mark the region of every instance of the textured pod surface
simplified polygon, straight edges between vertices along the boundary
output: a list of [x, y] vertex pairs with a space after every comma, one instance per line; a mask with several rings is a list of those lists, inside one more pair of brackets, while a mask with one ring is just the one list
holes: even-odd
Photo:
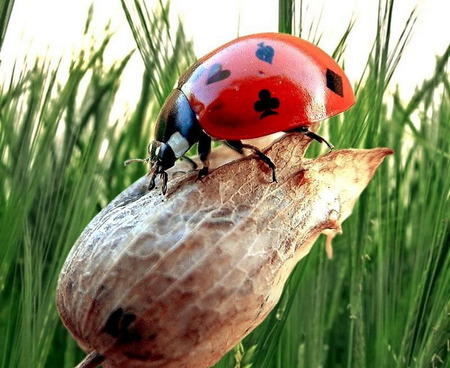
[[82, 348], [88, 353], [96, 351], [105, 357], [104, 367], [156, 367], [199, 368], [211, 366], [264, 319], [279, 299], [283, 286], [295, 264], [308, 253], [320, 233], [326, 231], [340, 231], [340, 225], [349, 215], [357, 198], [368, 183], [384, 157], [393, 151], [386, 148], [335, 151], [313, 160], [302, 159], [310, 140], [302, 135], [289, 135], [281, 138], [265, 151], [277, 166], [278, 183], [270, 183], [271, 175], [266, 166], [252, 155], [217, 168], [201, 182], [195, 180], [196, 172], [175, 173], [169, 183], [168, 195], [163, 196], [159, 190], [147, 191], [148, 178], [142, 178], [123, 192], [92, 220], [71, 251], [61, 272], [57, 293], [57, 304], [62, 320]]

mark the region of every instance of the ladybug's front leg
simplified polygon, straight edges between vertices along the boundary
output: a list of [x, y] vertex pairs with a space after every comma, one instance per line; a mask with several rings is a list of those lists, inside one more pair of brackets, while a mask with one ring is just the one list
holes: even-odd
[[168, 176], [167, 172], [163, 169], [161, 165], [157, 165], [157, 166], [152, 175], [149, 183], [148, 188], [149, 191], [154, 189], [156, 185], [156, 175], [160, 175], [163, 182], [162, 187], [162, 193], [165, 194], [167, 190]]
[[211, 150], [211, 137], [205, 133], [203, 132], [202, 132], [199, 139], [198, 146], [198, 151], [199, 157], [203, 164], [203, 166], [199, 171], [198, 176], [198, 180], [202, 179], [204, 177], [208, 174], [209, 168], [209, 157]]
[[272, 180], [273, 182], [277, 182], [276, 173], [276, 169], [275, 165], [268, 156], [261, 152], [258, 148], [254, 146], [249, 144], [245, 144], [239, 140], [225, 140], [226, 144], [231, 148], [241, 154], [243, 154], [243, 149], [249, 149], [253, 151], [272, 171]]

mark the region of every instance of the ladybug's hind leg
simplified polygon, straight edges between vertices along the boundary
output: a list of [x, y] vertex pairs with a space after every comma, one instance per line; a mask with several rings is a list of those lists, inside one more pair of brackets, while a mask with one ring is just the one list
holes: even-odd
[[199, 157], [203, 165], [203, 166], [199, 171], [198, 176], [198, 180], [202, 179], [204, 177], [208, 174], [209, 168], [209, 157], [211, 150], [211, 137], [205, 133], [203, 132], [202, 132], [199, 139], [198, 144], [198, 151]]
[[268, 156], [261, 152], [258, 148], [254, 146], [249, 144], [245, 144], [239, 140], [225, 140], [226, 144], [231, 148], [241, 154], [244, 154], [243, 149], [248, 149], [254, 152], [272, 171], [272, 180], [273, 182], [277, 182], [276, 173], [276, 169], [275, 165]]
[[334, 146], [324, 138], [317, 134], [311, 131], [309, 131], [307, 127], [300, 127], [285, 132], [290, 133], [294, 133], [296, 132], [301, 133], [319, 142], [320, 143], [324, 143], [329, 147], [330, 151], [331, 152], [334, 148]]

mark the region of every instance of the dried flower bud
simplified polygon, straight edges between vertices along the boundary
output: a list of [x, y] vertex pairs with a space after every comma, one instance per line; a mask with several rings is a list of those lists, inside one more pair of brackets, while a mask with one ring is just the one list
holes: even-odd
[[176, 173], [179, 167], [174, 169], [166, 197], [158, 190], [147, 191], [148, 178], [142, 178], [123, 192], [92, 220], [71, 251], [62, 270], [57, 291], [57, 302], [62, 320], [82, 348], [90, 354], [79, 367], [94, 367], [104, 359], [103, 366], [112, 368], [127, 367], [203, 368], [211, 366], [264, 319], [278, 301], [285, 282], [296, 263], [308, 253], [321, 232], [335, 233], [340, 231], [342, 222], [349, 216], [356, 200], [368, 183], [384, 157], [393, 152], [385, 147], [368, 150], [338, 150], [312, 160], [302, 158], [310, 140], [302, 135], [288, 135], [281, 138], [265, 151], [277, 166], [278, 183], [272, 183], [269, 169], [252, 155], [221, 166], [201, 181], [195, 181], [196, 172]]

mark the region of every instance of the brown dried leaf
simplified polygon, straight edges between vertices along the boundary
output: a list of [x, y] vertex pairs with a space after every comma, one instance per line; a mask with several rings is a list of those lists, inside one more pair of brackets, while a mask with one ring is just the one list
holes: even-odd
[[[147, 191], [148, 177], [140, 179], [122, 193], [91, 221], [69, 255], [61, 273], [57, 295], [57, 304], [63, 321], [85, 352], [95, 352], [105, 357], [104, 367], [186, 367], [199, 368], [211, 366], [264, 319], [277, 302], [286, 280], [296, 263], [309, 252], [314, 242], [322, 232], [339, 232], [341, 223], [350, 215], [354, 204], [385, 156], [393, 152], [385, 147], [368, 150], [338, 150], [313, 160], [304, 159], [303, 154], [311, 140], [301, 135], [286, 135], [264, 151], [277, 165], [278, 183], [272, 183], [269, 169], [252, 155], [221, 166], [200, 182], [195, 180], [196, 172], [177, 172], [182, 164], [174, 169], [167, 195], [163, 196], [159, 190]], [[93, 366], [86, 361], [84, 367]]]

